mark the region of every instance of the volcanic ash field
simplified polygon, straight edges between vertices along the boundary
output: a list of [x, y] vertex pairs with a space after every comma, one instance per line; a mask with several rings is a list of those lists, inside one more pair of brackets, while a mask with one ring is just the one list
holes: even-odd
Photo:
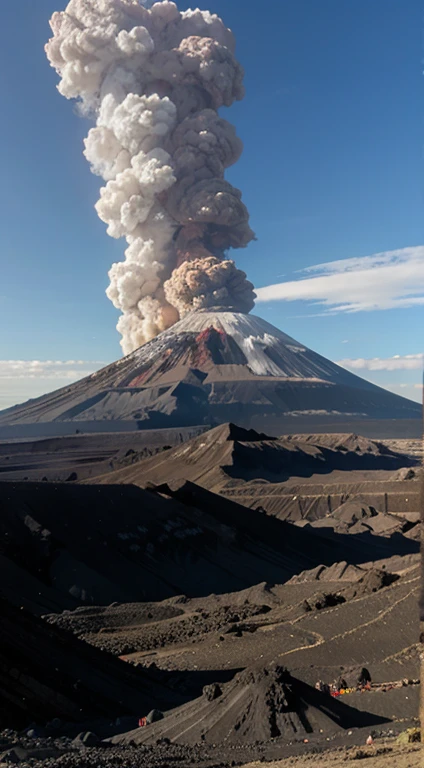
[[[418, 449], [411, 441], [378, 442], [352, 434], [271, 437], [228, 424], [192, 437], [179, 433], [152, 433], [149, 451], [144, 433], [107, 437], [107, 456], [100, 456], [96, 437], [57, 438], [51, 441], [3, 444], [1, 499], [2, 633], [0, 641], [1, 694], [0, 711], [4, 760], [19, 760], [24, 765], [112, 765], [122, 761], [137, 765], [232, 765], [332, 748], [360, 749], [369, 735], [396, 755], [395, 736], [416, 724], [419, 694], [418, 602], [419, 588], [419, 505], [420, 473]], [[337, 697], [316, 689], [317, 681], [335, 685], [341, 676], [350, 691]], [[356, 682], [363, 666], [371, 672], [372, 689], [358, 692]], [[143, 727], [138, 722], [155, 709], [161, 718]]]

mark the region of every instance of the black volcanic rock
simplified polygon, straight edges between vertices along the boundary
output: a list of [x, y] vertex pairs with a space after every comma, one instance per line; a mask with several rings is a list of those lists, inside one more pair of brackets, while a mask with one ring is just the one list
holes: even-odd
[[79, 430], [88, 431], [107, 431], [187, 426], [235, 421], [243, 426], [282, 432], [288, 420], [319, 419], [324, 422], [349, 422], [357, 420], [420, 419], [420, 405], [367, 382], [305, 347], [273, 326], [256, 316], [233, 312], [204, 310], [191, 313], [172, 327], [128, 356], [90, 376], [65, 388], [0, 413], [0, 435], [13, 436], [12, 424], [17, 434], [69, 434]]

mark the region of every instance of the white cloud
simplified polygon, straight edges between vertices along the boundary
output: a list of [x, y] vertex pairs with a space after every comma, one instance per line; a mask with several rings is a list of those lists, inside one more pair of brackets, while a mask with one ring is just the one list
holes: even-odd
[[101, 361], [93, 361], [71, 360], [64, 361], [16, 360], [0, 360], [0, 410], [8, 408], [12, 406], [43, 395], [65, 386], [90, 374], [107, 364]]
[[423, 400], [423, 394], [422, 396], [423, 389], [421, 384], [390, 383], [385, 383], [384, 388], [394, 393], [402, 396], [417, 402], [421, 404]]
[[324, 306], [323, 314], [380, 310], [424, 305], [424, 246], [416, 246], [380, 253], [365, 257], [353, 258], [320, 264], [300, 271], [304, 274], [320, 273], [314, 276], [255, 289], [259, 302], [280, 300], [285, 301], [301, 300]]
[[71, 360], [66, 361], [12, 360], [0, 360], [0, 380], [33, 379], [57, 379], [74, 380], [89, 375], [106, 364], [101, 361], [93, 361]]
[[355, 370], [383, 371], [404, 370], [424, 370], [424, 353], [419, 353], [401, 356], [400, 354], [389, 358], [375, 358], [367, 359], [363, 358], [351, 359], [344, 359], [336, 362], [337, 364], [345, 368]]

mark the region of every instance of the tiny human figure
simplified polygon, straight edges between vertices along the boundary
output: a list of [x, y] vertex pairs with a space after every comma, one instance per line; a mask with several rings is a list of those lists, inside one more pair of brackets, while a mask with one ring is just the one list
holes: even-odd
[[319, 680], [315, 685], [316, 689], [323, 693], [329, 694], [331, 693], [330, 686], [326, 683], [322, 682], [324, 681]]
[[370, 673], [366, 668], [362, 668], [360, 675], [358, 679], [358, 683], [359, 687], [364, 688], [368, 688], [368, 690], [371, 686], [371, 677]]

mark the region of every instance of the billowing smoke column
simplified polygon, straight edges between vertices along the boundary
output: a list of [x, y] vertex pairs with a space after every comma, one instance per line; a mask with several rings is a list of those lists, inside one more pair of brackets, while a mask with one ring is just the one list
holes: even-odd
[[117, 327], [122, 336], [121, 344], [125, 355], [170, 326], [192, 309], [221, 306], [248, 313], [254, 306], [253, 286], [224, 254], [230, 248], [244, 247], [255, 237], [248, 224], [249, 214], [241, 199], [241, 193], [224, 180], [224, 170], [238, 160], [243, 148], [232, 125], [218, 115], [217, 110], [243, 97], [242, 70], [234, 56], [234, 37], [217, 16], [198, 10], [180, 13], [173, 2], [139, 2], [135, 0], [71, 0], [64, 12], [56, 12], [50, 21], [54, 35], [45, 48], [50, 62], [60, 76], [59, 92], [68, 99], [79, 98], [81, 112], [97, 121], [85, 141], [85, 154], [93, 172], [106, 180], [95, 209], [107, 226], [107, 233], [114, 238], [126, 237], [125, 261], [112, 265], [107, 295], [122, 312]]

